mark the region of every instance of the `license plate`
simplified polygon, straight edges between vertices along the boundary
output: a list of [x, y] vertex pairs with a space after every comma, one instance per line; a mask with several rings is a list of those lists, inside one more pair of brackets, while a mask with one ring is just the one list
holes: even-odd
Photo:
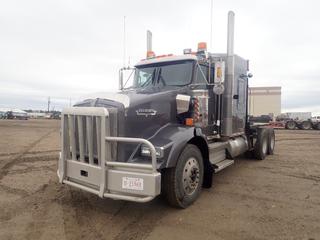
[[139, 191], [143, 190], [143, 183], [144, 183], [142, 178], [125, 177], [122, 177], [122, 188], [124, 189], [137, 190], [141, 190]]

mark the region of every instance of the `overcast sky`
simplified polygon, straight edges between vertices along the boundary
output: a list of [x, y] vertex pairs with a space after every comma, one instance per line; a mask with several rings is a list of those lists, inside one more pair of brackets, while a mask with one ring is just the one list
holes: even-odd
[[211, 0], [181, 0], [177, 1], [169, 0], [101, 1], [35, 0], [21, 1], [9, 0], [0, 0], [0, 107], [34, 108], [45, 109], [47, 97], [51, 95], [52, 105], [58, 109], [69, 104], [69, 98], [73, 102], [81, 96], [92, 92], [116, 90], [118, 85], [118, 70], [123, 64], [123, 19], [126, 15], [126, 63], [133, 65], [146, 55], [146, 29], [153, 31], [153, 49], [156, 54], [181, 54], [184, 48], [196, 48], [199, 41], [207, 41], [212, 52], [226, 52], [226, 30], [228, 9], [236, 13], [235, 52], [250, 61], [250, 69], [254, 76], [250, 81], [250, 86], [282, 86], [282, 111], [307, 111], [320, 112], [320, 13], [320, 2], [315, 0], [267, 0], [263, 1], [249, 0], [213, 0], [213, 41], [210, 47], [210, 10]]

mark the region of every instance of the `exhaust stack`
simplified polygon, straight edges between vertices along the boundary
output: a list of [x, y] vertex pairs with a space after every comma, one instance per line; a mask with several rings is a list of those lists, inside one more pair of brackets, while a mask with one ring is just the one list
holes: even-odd
[[232, 56], [234, 53], [234, 26], [235, 20], [234, 22], [235, 15], [233, 11], [229, 11], [228, 14], [228, 28], [227, 45], [227, 54], [228, 56]]
[[149, 30], [147, 30], [147, 52], [151, 52], [152, 50], [152, 32]]
[[227, 52], [226, 71], [225, 92], [223, 98], [223, 106], [224, 104], [223, 113], [223, 122], [224, 122], [222, 131], [222, 135], [230, 137], [233, 133], [233, 98], [234, 70], [234, 31], [235, 15], [233, 11], [229, 11], [228, 16], [228, 25], [227, 48]]

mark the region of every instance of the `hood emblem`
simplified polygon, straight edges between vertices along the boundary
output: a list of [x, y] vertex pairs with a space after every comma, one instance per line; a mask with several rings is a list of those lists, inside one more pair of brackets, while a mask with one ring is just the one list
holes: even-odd
[[156, 110], [152, 109], [139, 109], [137, 110], [136, 111], [137, 115], [140, 116], [147, 116], [145, 117], [150, 116], [155, 116], [157, 112]]

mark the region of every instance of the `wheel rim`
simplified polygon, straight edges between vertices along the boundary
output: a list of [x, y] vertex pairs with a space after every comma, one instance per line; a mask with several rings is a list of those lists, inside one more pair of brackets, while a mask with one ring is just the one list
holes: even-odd
[[265, 155], [267, 152], [267, 145], [268, 147], [267, 142], [264, 138], [262, 145], [262, 150]]
[[295, 123], [293, 122], [289, 122], [288, 124], [288, 128], [291, 129], [295, 128]]
[[192, 195], [196, 190], [199, 184], [200, 178], [200, 169], [198, 161], [194, 158], [189, 158], [186, 163], [183, 170], [183, 180], [182, 178], [183, 184], [183, 188], [186, 194], [188, 195]]

